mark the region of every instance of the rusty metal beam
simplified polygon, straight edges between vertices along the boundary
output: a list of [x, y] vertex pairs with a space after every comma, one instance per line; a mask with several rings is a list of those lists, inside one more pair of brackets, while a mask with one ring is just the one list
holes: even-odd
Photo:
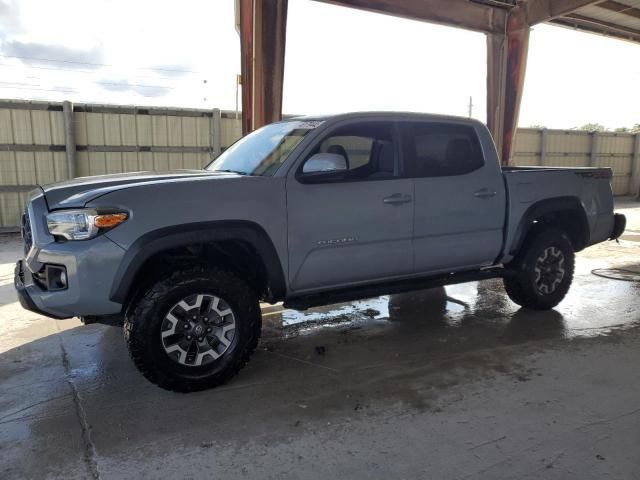
[[487, 104], [487, 125], [493, 137], [499, 157], [501, 156], [503, 135], [502, 137], [504, 100], [505, 94], [505, 75], [504, 75], [506, 60], [506, 34], [487, 34], [487, 94], [486, 98]]
[[488, 33], [495, 33], [504, 32], [506, 24], [506, 10], [465, 0], [314, 0], [321, 2], [395, 16], [409, 19], [423, 21]]
[[288, 0], [239, 0], [242, 80], [242, 124], [243, 134], [280, 119], [282, 114], [282, 105], [286, 35], [286, 24]]
[[493, 136], [502, 164], [506, 165], [510, 164], [517, 125], [526, 69], [530, 29], [522, 15], [510, 14], [507, 21], [506, 33], [487, 34], [487, 124]]
[[241, 68], [242, 90], [242, 130], [243, 136], [252, 130], [253, 106], [253, 69], [254, 15], [254, 4], [253, 0], [239, 0], [238, 4], [239, 12], [239, 28], [241, 47]]
[[253, 129], [280, 120], [282, 116], [282, 106], [284, 71], [286, 36], [286, 27], [288, 0], [255, 0], [254, 43], [254, 98]]
[[511, 12], [517, 16], [523, 16], [526, 22], [530, 26], [569, 14], [583, 7], [596, 4], [601, 0], [529, 0], [522, 3]]

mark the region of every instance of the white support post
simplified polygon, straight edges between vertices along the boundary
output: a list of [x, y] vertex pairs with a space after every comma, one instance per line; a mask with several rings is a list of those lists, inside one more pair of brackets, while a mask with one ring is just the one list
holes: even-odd
[[546, 128], [544, 128], [540, 130], [540, 166], [546, 166], [547, 148], [547, 139], [548, 133]]
[[636, 199], [640, 199], [640, 133], [636, 133], [634, 141], [634, 148], [632, 160], [632, 173], [630, 189], [631, 188], [630, 194], [634, 196]]
[[221, 138], [221, 110], [217, 108], [213, 109], [212, 116], [212, 136], [211, 143], [212, 147], [213, 159], [220, 155], [222, 151]]
[[64, 100], [63, 105], [64, 131], [65, 133], [65, 145], [67, 165], [67, 170], [68, 178], [71, 179], [75, 178], [76, 174], [76, 152], [75, 129], [73, 114], [73, 103]]
[[591, 133], [591, 140], [590, 163], [590, 167], [596, 167], [597, 165], [598, 153], [598, 133], [599, 132], [595, 131]]

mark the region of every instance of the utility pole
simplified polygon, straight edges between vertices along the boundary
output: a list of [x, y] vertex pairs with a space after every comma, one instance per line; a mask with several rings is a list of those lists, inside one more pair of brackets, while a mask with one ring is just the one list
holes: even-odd
[[472, 96], [470, 96], [469, 99], [468, 110], [468, 114], [469, 118], [472, 118], [473, 109], [473, 105]]

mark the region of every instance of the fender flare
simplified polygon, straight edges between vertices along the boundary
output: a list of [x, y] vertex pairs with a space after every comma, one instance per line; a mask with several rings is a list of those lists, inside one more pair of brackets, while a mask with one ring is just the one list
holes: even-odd
[[111, 301], [124, 304], [130, 291], [136, 276], [147, 260], [156, 254], [168, 249], [223, 240], [239, 240], [247, 242], [254, 247], [262, 259], [266, 270], [269, 286], [271, 300], [280, 300], [285, 297], [286, 289], [285, 279], [281, 263], [276, 250], [270, 238], [263, 228], [254, 222], [246, 221], [214, 221], [212, 222], [198, 222], [171, 226], [151, 231], [141, 236], [127, 249], [114, 278], [109, 296]]
[[516, 254], [520, 249], [524, 241], [531, 229], [534, 220], [546, 215], [563, 212], [576, 212], [579, 226], [579, 234], [584, 241], [575, 250], [581, 250], [589, 244], [590, 232], [586, 213], [579, 199], [573, 196], [566, 196], [564, 197], [557, 197], [541, 200], [528, 207], [521, 219], [514, 234], [510, 249], [510, 254]]

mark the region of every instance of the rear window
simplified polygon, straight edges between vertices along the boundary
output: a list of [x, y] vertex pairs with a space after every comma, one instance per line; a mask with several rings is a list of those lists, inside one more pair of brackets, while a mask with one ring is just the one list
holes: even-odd
[[481, 168], [484, 164], [481, 148], [475, 131], [472, 127], [463, 125], [412, 122], [404, 125], [405, 153], [408, 159], [412, 176], [419, 177], [434, 177], [463, 175]]

